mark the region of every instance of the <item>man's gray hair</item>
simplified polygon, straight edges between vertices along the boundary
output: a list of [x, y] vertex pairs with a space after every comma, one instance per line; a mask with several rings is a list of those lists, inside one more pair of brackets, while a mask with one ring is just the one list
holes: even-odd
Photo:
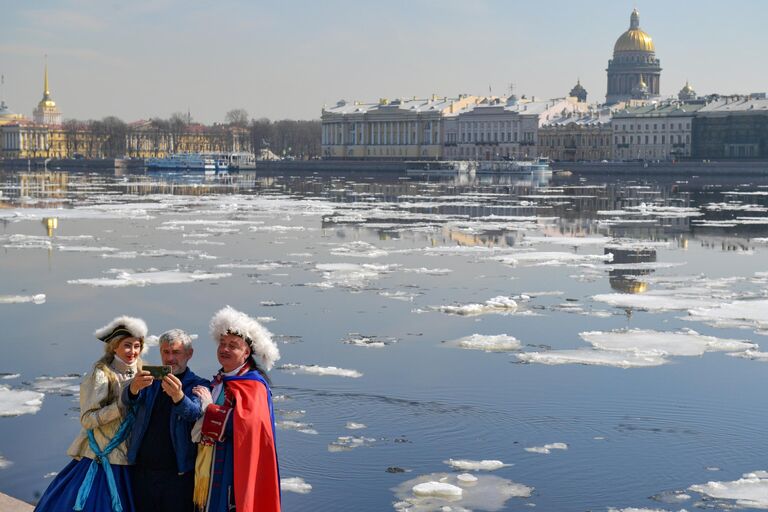
[[184, 348], [188, 350], [192, 348], [192, 339], [184, 330], [180, 329], [172, 329], [163, 333], [159, 338], [159, 345], [166, 343], [171, 343], [179, 341], [183, 344]]

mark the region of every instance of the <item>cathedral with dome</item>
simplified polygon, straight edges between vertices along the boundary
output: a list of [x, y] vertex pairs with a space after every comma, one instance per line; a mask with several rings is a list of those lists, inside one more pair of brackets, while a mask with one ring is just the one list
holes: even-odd
[[655, 47], [651, 37], [640, 28], [639, 13], [635, 8], [631, 15], [629, 29], [618, 38], [614, 46], [613, 59], [609, 60], [607, 71], [607, 85], [606, 104], [612, 104], [633, 99], [646, 99], [659, 96], [661, 71], [660, 62], [655, 55]]

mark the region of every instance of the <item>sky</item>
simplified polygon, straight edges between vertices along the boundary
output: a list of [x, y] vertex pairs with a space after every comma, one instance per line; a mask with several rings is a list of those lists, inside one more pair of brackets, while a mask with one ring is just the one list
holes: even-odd
[[377, 1], [319, 0], [0, 0], [0, 72], [5, 78], [0, 95], [12, 111], [30, 116], [43, 92], [44, 55], [48, 56], [50, 91], [66, 119], [100, 119], [112, 114], [126, 121], [170, 116], [173, 112], [189, 112], [194, 120], [209, 124], [223, 121], [228, 110], [243, 108], [252, 118], [287, 119], [319, 119], [324, 105], [333, 106], [338, 100], [376, 102], [379, 98], [453, 96], [463, 93], [508, 95], [512, 83], [516, 94], [545, 98], [564, 97], [579, 78], [589, 94], [589, 102], [605, 100], [607, 66], [616, 40], [628, 27], [632, 8], [639, 9], [641, 28], [652, 36], [662, 68], [661, 95], [675, 95], [688, 79], [699, 94], [768, 92], [768, 69], [766, 65], [768, 1], [762, 0], [401, 0]]

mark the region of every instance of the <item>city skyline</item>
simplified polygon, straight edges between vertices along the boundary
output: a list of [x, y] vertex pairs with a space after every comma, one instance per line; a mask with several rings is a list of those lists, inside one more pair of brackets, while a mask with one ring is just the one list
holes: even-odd
[[698, 93], [741, 94], [768, 91], [760, 53], [768, 39], [760, 25], [768, 5], [758, 0], [736, 0], [727, 11], [713, 0], [667, 3], [657, 0], [590, 1], [590, 9], [559, 0], [529, 4], [495, 1], [471, 2], [423, 0], [374, 7], [343, 1], [277, 6], [233, 0], [212, 6], [170, 0], [128, 3], [69, 0], [63, 2], [43, 1], [30, 5], [7, 5], [5, 37], [0, 42], [0, 71], [6, 78], [0, 94], [11, 110], [29, 117], [42, 96], [44, 57], [47, 53], [51, 94], [66, 118], [89, 119], [115, 115], [127, 121], [190, 111], [193, 119], [205, 123], [222, 122], [227, 111], [244, 107], [252, 117], [318, 119], [323, 105], [334, 105], [339, 99], [373, 101], [380, 97], [451, 96], [460, 93], [506, 95], [512, 83], [516, 94], [548, 98], [565, 96], [577, 80], [589, 91], [589, 102], [604, 101], [606, 91], [606, 67], [616, 40], [628, 27], [630, 13], [635, 6], [641, 13], [641, 28], [652, 35], [663, 70], [661, 96], [675, 95], [688, 79]]

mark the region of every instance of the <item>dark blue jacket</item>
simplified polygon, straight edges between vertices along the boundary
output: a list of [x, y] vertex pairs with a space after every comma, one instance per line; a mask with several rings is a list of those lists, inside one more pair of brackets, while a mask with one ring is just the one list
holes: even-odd
[[[176, 457], [178, 472], [183, 473], [194, 470], [197, 451], [197, 445], [191, 441], [191, 430], [196, 420], [202, 415], [200, 398], [192, 394], [192, 388], [198, 385], [210, 387], [210, 382], [195, 374], [188, 368], [182, 380], [182, 389], [185, 396], [178, 404], [172, 405], [170, 424], [171, 439]], [[155, 380], [149, 387], [142, 389], [136, 397], [132, 396], [128, 385], [123, 391], [122, 401], [129, 406], [136, 406], [136, 418], [128, 442], [128, 464], [135, 464], [140, 446], [147, 429], [155, 399], [162, 390], [160, 381]]]

